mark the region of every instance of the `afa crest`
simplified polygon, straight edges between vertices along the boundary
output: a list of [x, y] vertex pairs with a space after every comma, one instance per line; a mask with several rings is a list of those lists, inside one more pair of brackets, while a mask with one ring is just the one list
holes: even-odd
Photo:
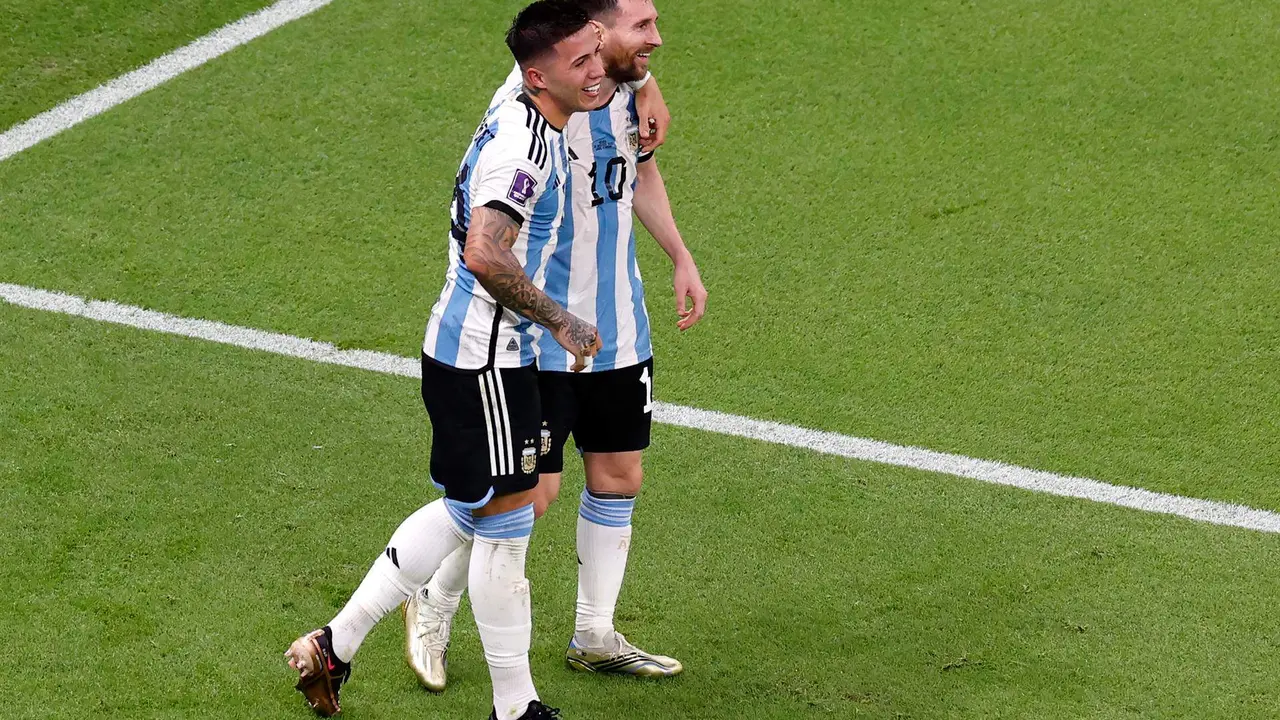
[[521, 468], [524, 474], [531, 474], [536, 470], [538, 454], [537, 448], [531, 447], [525, 447], [522, 452], [522, 463]]
[[544, 427], [541, 431], [541, 436], [540, 455], [548, 455], [551, 451], [551, 434], [550, 430]]

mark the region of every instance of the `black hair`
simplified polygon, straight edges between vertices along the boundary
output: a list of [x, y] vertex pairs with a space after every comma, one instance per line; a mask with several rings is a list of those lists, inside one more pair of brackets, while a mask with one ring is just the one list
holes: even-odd
[[580, 31], [590, 21], [590, 17], [579, 0], [537, 0], [523, 9], [515, 18], [506, 36], [506, 42], [517, 62], [522, 66], [549, 50], [556, 44]]
[[619, 4], [618, 0], [576, 0], [576, 4], [593, 20], [599, 20], [604, 16], [614, 12], [618, 9]]

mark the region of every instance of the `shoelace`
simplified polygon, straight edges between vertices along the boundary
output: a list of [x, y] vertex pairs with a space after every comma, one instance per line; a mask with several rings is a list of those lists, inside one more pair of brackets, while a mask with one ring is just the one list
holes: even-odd
[[448, 620], [418, 619], [416, 628], [418, 637], [429, 649], [442, 651], [447, 649], [448, 641], [444, 639], [448, 634]]
[[621, 632], [615, 631], [614, 635], [616, 639], [617, 645], [616, 655], [636, 654], [644, 656], [648, 654], [630, 643]]

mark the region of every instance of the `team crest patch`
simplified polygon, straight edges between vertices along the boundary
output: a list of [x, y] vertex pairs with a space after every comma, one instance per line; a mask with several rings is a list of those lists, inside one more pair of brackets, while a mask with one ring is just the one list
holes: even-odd
[[507, 197], [511, 200], [523, 206], [527, 204], [528, 200], [533, 196], [537, 186], [537, 181], [530, 175], [522, 170], [517, 170]]
[[522, 452], [522, 463], [521, 467], [524, 474], [531, 474], [536, 470], [538, 453], [537, 448], [531, 447], [525, 447]]
[[544, 427], [541, 431], [541, 438], [540, 455], [546, 455], [550, 453], [552, 443], [550, 430]]

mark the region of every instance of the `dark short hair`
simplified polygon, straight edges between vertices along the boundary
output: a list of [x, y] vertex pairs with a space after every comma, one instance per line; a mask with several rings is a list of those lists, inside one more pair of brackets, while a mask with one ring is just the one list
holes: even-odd
[[507, 34], [506, 42], [517, 62], [522, 66], [551, 49], [556, 44], [580, 31], [590, 21], [590, 17], [577, 0], [537, 0], [523, 9], [515, 18]]
[[576, 0], [577, 4], [586, 12], [589, 18], [597, 20], [617, 10], [619, 5], [618, 0]]

